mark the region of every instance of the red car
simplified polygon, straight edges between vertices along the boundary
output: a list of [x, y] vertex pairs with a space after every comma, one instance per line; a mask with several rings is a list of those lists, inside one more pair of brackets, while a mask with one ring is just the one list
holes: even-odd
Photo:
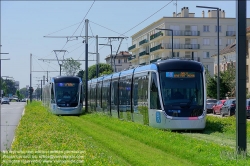
[[221, 111], [222, 107], [226, 100], [221, 100], [217, 101], [217, 102], [213, 107], [213, 114], [218, 114], [216, 113], [221, 114]]

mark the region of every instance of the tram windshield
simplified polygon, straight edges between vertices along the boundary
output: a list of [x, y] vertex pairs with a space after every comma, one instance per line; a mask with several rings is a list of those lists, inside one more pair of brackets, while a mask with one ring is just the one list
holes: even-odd
[[163, 101], [164, 106], [165, 105], [172, 105], [189, 106], [189, 107], [193, 105], [199, 106], [203, 106], [204, 95], [203, 88], [202, 72], [184, 71], [168, 71], [166, 72], [161, 72], [160, 75], [160, 82]]
[[61, 107], [74, 107], [78, 105], [79, 97], [79, 83], [55, 83], [55, 93], [56, 97], [57, 105]]

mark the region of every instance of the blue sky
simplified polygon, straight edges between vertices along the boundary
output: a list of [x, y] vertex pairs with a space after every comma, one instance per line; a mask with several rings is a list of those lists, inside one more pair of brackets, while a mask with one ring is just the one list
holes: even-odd
[[[36, 88], [44, 74], [46, 77], [46, 71], [59, 71], [59, 66], [57, 61], [43, 61], [40, 59], [57, 59], [53, 50], [67, 50], [63, 58], [69, 58], [85, 60], [85, 47], [82, 37], [69, 42], [66, 38], [47, 38], [43, 36], [73, 36], [85, 35], [84, 18], [89, 20], [89, 27], [88, 29], [89, 35], [96, 35], [104, 37], [111, 36], [120, 36], [123, 34], [129, 38], [123, 41], [119, 51], [127, 51], [127, 48], [132, 45], [130, 37], [134, 34], [150, 24], [165, 16], [172, 17], [172, 13], [176, 11], [175, 0], [173, 1], [81, 1], [1, 1], [1, 53], [9, 53], [9, 55], [1, 55], [1, 59], [10, 58], [10, 60], [2, 60], [1, 72], [2, 76], [9, 76], [20, 82], [20, 88], [24, 88], [26, 85], [30, 85], [30, 54], [32, 54], [32, 71], [45, 71], [43, 72], [32, 72], [32, 86]], [[194, 13], [196, 17], [200, 17], [203, 9], [207, 16], [207, 9], [196, 8], [196, 6], [207, 6], [218, 7], [225, 11], [227, 17], [236, 17], [236, 2], [231, 0], [229, 1], [177, 1], [177, 12], [179, 13], [183, 7], [189, 7], [189, 12]], [[104, 63], [104, 59], [110, 52], [110, 47], [104, 46], [99, 46], [100, 61]], [[96, 52], [95, 39], [89, 39], [89, 52]], [[113, 52], [116, 52], [121, 41], [112, 41]], [[99, 44], [107, 44], [108, 39], [99, 39]], [[49, 77], [57, 76], [60, 72], [50, 72]], [[96, 59], [94, 54], [89, 54], [89, 60], [94, 60]], [[82, 63], [81, 68], [85, 71], [85, 61], [79, 61]], [[89, 66], [93, 65], [95, 61], [90, 61]], [[250, 17], [250, 11], [247, 11], [247, 17]], [[248, 3], [246, 8], [250, 9], [250, 4]], [[59, 53], [59, 60], [63, 53]]]

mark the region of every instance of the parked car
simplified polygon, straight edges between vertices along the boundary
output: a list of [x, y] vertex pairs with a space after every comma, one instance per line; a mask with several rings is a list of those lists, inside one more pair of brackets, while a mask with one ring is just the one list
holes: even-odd
[[24, 98], [20, 101], [23, 102], [27, 102], [27, 100], [28, 99]]
[[213, 114], [220, 114], [221, 113], [221, 109], [226, 100], [221, 100], [217, 101], [217, 102], [213, 107]]
[[246, 110], [247, 118], [250, 118], [250, 99], [247, 99], [246, 102]]
[[1, 104], [10, 104], [10, 102], [9, 98], [5, 97], [4, 96], [1, 100]]
[[223, 105], [221, 109], [221, 114], [220, 112], [221, 116], [227, 115], [230, 116], [235, 115], [236, 103], [236, 99], [227, 99], [225, 103]]
[[212, 113], [213, 111], [213, 106], [217, 103], [217, 99], [207, 99], [206, 102], [206, 107], [207, 113]]

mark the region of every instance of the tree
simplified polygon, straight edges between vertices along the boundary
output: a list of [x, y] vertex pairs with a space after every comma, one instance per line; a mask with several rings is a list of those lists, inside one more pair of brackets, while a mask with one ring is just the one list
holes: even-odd
[[[4, 81], [2, 77], [1, 80], [1, 90], [5, 91], [6, 87], [6, 83]], [[2, 97], [1, 95], [0, 97]], [[0, 91], [0, 93], [1, 93], [1, 92]]]
[[236, 76], [235, 78], [236, 71], [235, 66], [231, 65], [229, 65], [228, 67], [227, 65], [227, 70], [223, 72], [221, 72], [221, 77], [222, 81], [225, 85], [228, 88], [225, 90], [229, 90], [226, 92], [228, 97], [235, 97], [236, 95], [236, 90], [235, 92], [236, 88], [235, 90], [236, 86]]
[[[112, 67], [108, 64], [100, 63], [99, 66], [99, 76], [110, 74], [114, 71], [113, 70]], [[94, 66], [90, 66], [88, 69], [88, 78], [91, 79], [96, 78], [96, 65], [92, 65]]]
[[7, 79], [6, 79], [4, 80], [3, 81], [3, 87], [4, 95], [7, 96], [10, 94], [14, 95], [15, 93], [16, 95], [16, 90], [17, 90], [15, 86], [15, 82], [11, 80]]
[[[228, 70], [220, 72], [220, 98], [229, 97], [235, 97], [235, 88], [236, 82], [235, 75], [236, 71], [234, 66], [233, 65], [229, 65], [227, 69]], [[213, 78], [208, 72], [206, 76], [207, 82], [207, 96], [211, 97], [212, 98], [217, 98], [217, 77], [219, 76], [215, 75]]]
[[67, 76], [75, 76], [76, 74], [80, 69], [81, 63], [77, 61], [72, 58], [67, 58], [66, 61], [65, 60], [62, 66], [63, 70], [65, 71]]
[[84, 74], [84, 71], [82, 70], [80, 70], [77, 75], [78, 77], [83, 78]]
[[27, 98], [28, 96], [28, 92], [27, 88], [23, 88], [19, 90], [20, 95], [21, 93], [21, 98], [25, 98], [23, 97]]
[[19, 89], [18, 91], [17, 89], [16, 94], [18, 98], [19, 99], [23, 98], [22, 95], [21, 96]]

